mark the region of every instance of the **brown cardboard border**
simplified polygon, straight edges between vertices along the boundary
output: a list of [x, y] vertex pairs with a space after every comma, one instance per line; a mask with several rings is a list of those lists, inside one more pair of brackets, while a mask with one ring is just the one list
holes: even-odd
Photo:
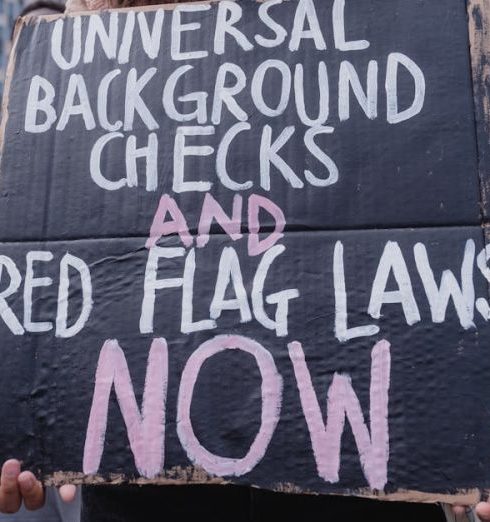
[[[179, 466], [167, 470], [162, 474], [152, 479], [139, 478], [135, 479], [129, 479], [121, 474], [111, 474], [107, 476], [95, 475], [87, 475], [77, 472], [56, 472], [44, 479], [45, 486], [59, 486], [67, 484], [86, 484], [99, 486], [124, 484], [175, 486], [183, 486], [191, 484], [224, 485], [236, 484], [235, 482], [211, 475], [201, 468], [190, 466], [184, 468]], [[386, 494], [382, 492], [377, 493], [367, 488], [348, 490], [342, 493], [330, 493], [326, 495], [341, 496], [352, 496], [384, 501], [397, 501], [423, 503], [443, 503], [455, 505], [473, 505], [481, 500], [481, 491], [476, 489], [461, 490], [453, 494], [434, 493], [403, 489], [393, 493]], [[291, 494], [324, 495], [324, 494], [302, 489], [294, 484], [288, 483], [278, 483], [266, 489], [271, 491]], [[247, 486], [259, 489], [265, 489], [253, 484]]]
[[472, 71], [475, 112], [475, 120], [478, 150], [479, 173], [480, 181], [481, 209], [484, 222], [488, 221], [490, 217], [490, 0], [467, 0], [469, 39]]

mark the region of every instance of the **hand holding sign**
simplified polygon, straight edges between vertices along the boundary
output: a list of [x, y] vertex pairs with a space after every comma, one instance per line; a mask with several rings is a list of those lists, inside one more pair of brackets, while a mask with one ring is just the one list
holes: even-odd
[[[27, 510], [35, 510], [40, 508], [44, 505], [45, 497], [43, 486], [36, 478], [32, 472], [28, 471], [21, 472], [21, 465], [19, 461], [15, 459], [11, 459], [3, 463], [0, 480], [0, 512], [5, 513], [14, 513], [18, 511], [23, 503]], [[72, 485], [65, 485], [60, 487], [59, 492], [63, 501], [70, 502], [74, 500], [76, 492], [76, 487]]]
[[490, 520], [490, 504], [487, 500], [487, 502], [481, 502], [477, 504], [475, 510], [477, 515], [481, 520], [483, 522], [489, 522]]
[[[480, 520], [482, 522], [490, 522], [490, 502], [486, 501], [484, 502], [480, 502], [474, 507], [474, 511]], [[455, 516], [460, 517], [464, 517], [470, 509], [468, 506], [457, 505], [452, 507], [452, 510]]]

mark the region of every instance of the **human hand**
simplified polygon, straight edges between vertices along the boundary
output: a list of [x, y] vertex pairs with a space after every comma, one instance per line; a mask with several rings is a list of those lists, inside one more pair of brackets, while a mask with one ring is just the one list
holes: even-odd
[[[486, 501], [484, 502], [480, 502], [475, 506], [474, 511], [478, 517], [482, 522], [490, 522], [490, 502]], [[460, 517], [464, 515], [468, 508], [460, 505], [452, 506], [452, 510], [455, 515]]]
[[[0, 477], [0, 512], [5, 513], [14, 513], [19, 510], [23, 502], [27, 510], [35, 510], [40, 508], [44, 505], [45, 499], [44, 489], [40, 481], [36, 479], [33, 473], [29, 471], [25, 471], [21, 472], [21, 466], [19, 461], [15, 459], [10, 459], [3, 464]], [[65, 485], [60, 487], [59, 492], [63, 501], [70, 502], [75, 498], [76, 488], [74, 485]]]

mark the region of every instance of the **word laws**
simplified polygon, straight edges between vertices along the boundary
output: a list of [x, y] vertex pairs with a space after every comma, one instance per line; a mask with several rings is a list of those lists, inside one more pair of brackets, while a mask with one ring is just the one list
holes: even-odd
[[[475, 328], [475, 309], [485, 321], [490, 321], [490, 304], [486, 298], [476, 296], [474, 279], [475, 265], [488, 284], [490, 281], [490, 269], [487, 264], [490, 257], [490, 246], [485, 247], [476, 255], [475, 241], [470, 239], [465, 242], [459, 278], [450, 270], [443, 270], [440, 278], [435, 274], [425, 245], [419, 242], [414, 245], [412, 253], [418, 275], [410, 274], [407, 264], [408, 254], [404, 254], [397, 241], [390, 241], [386, 243], [379, 261], [371, 289], [367, 310], [368, 315], [379, 320], [382, 316], [382, 308], [385, 312], [388, 305], [401, 306], [407, 325], [419, 323], [422, 319], [413, 286], [414, 277], [419, 277], [430, 309], [432, 323], [442, 323], [446, 321], [446, 316], [451, 300], [461, 326], [465, 329]], [[381, 331], [376, 324], [348, 327], [348, 316], [346, 274], [344, 264], [344, 244], [339, 240], [335, 245], [333, 259], [333, 273], [335, 297], [335, 335], [339, 341], [344, 342], [354, 338], [376, 335]], [[395, 280], [395, 289], [388, 290], [390, 278]]]

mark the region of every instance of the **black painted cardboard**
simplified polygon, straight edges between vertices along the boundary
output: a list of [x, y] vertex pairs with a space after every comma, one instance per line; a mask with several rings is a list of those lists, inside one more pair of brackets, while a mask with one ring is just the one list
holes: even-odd
[[[226, 62], [239, 64], [247, 78], [247, 86], [237, 98], [249, 118], [252, 131], [243, 131], [230, 147], [228, 172], [236, 183], [253, 182], [253, 188], [243, 192], [245, 198], [253, 191], [268, 196], [287, 212], [287, 224], [294, 228], [338, 229], [374, 227], [478, 224], [479, 217], [477, 163], [466, 15], [462, 2], [417, 3], [400, 0], [387, 7], [373, 0], [356, 4], [347, 2], [346, 17], [351, 38], [367, 38], [372, 45], [362, 51], [340, 51], [333, 48], [331, 2], [321, 2], [316, 8], [321, 20], [327, 51], [317, 51], [308, 38], [298, 52], [289, 52], [287, 39], [280, 47], [268, 49], [258, 46], [247, 52], [229, 40], [225, 55], [210, 54], [207, 59], [171, 62], [169, 50], [171, 19], [169, 11], [163, 22], [162, 48], [157, 60], [149, 60], [143, 49], [136, 29], [130, 64], [117, 64], [97, 52], [92, 64], [83, 64], [63, 73], [49, 57], [50, 37], [54, 24], [43, 21], [23, 29], [16, 44], [16, 71], [9, 93], [9, 114], [5, 135], [4, 172], [16, 172], [15, 178], [4, 175], [5, 200], [0, 209], [1, 236], [8, 239], [146, 236], [161, 194], [172, 192], [174, 135], [179, 124], [167, 117], [161, 102], [164, 81], [182, 64], [194, 67], [178, 85], [182, 94], [208, 90], [210, 113], [218, 65]], [[94, 143], [107, 132], [99, 124], [87, 133], [81, 117], [71, 118], [64, 131], [49, 132], [34, 134], [24, 132], [25, 106], [31, 77], [39, 73], [57, 87], [57, 92], [65, 92], [70, 73], [84, 75], [93, 111], [97, 112], [96, 91], [102, 77], [114, 68], [122, 71], [112, 83], [108, 121], [123, 118], [122, 104], [128, 71], [135, 66], [139, 77], [151, 66], [158, 69], [141, 93], [160, 128], [155, 129], [159, 145], [157, 190], [145, 191], [144, 165], [140, 167], [138, 187], [113, 193], [100, 189], [90, 179], [89, 158]], [[330, 115], [325, 125], [334, 128], [333, 133], [316, 137], [317, 142], [338, 166], [339, 181], [329, 187], [317, 188], [305, 181], [304, 169], [310, 169], [320, 177], [326, 176], [322, 164], [304, 149], [304, 135], [308, 129], [296, 116], [294, 88], [284, 114], [267, 118], [254, 107], [249, 91], [253, 73], [262, 62], [270, 59], [285, 61], [293, 68], [302, 63], [308, 81], [305, 96], [309, 117], [318, 114], [317, 66], [322, 60], [327, 66], [330, 94]], [[390, 53], [403, 53], [422, 69], [427, 87], [424, 108], [418, 116], [400, 124], [387, 124], [385, 82], [387, 58]], [[369, 60], [379, 61], [378, 118], [369, 120], [351, 95], [351, 118], [339, 122], [337, 102], [340, 61], [349, 61], [357, 69], [364, 89]], [[258, 157], [263, 126], [270, 125], [274, 140], [287, 126], [295, 126], [295, 133], [279, 152], [305, 187], [293, 188], [274, 167], [271, 171], [271, 191], [261, 189]], [[210, 156], [188, 159], [185, 178], [213, 183], [210, 193], [229, 209], [234, 192], [223, 186], [215, 171], [216, 153]], [[181, 16], [202, 21], [202, 28], [181, 43], [195, 49], [212, 49], [216, 10], [214, 5], [208, 15], [194, 13]], [[125, 173], [124, 139], [115, 138], [104, 155], [103, 166], [110, 166], [114, 181]], [[257, 4], [244, 2], [241, 29], [252, 42], [255, 32], [267, 36], [267, 29], [257, 23]], [[190, 140], [189, 144], [217, 146], [236, 119], [223, 107], [221, 122], [212, 135]], [[193, 192], [173, 194], [186, 211], [189, 228], [196, 228], [200, 210]], [[413, 80], [399, 66], [400, 110], [407, 107], [413, 95]], [[296, 2], [288, 2], [271, 11], [291, 33]], [[277, 105], [278, 72], [269, 71], [264, 95], [272, 107]], [[134, 124], [138, 147], [146, 146], [150, 132], [136, 114]], [[33, 193], [42, 200], [55, 198], [58, 203], [45, 212], [42, 206], [30, 206]], [[64, 26], [68, 36], [77, 17], [68, 17]], [[55, 96], [56, 114], [60, 114], [64, 97]], [[192, 112], [195, 104], [179, 104], [178, 110]], [[82, 36], [86, 34], [89, 16], [82, 16]], [[46, 184], [41, 174], [49, 171], [53, 184]], [[121, 35], [126, 14], [119, 12]], [[153, 14], [151, 10], [145, 13], [151, 25]], [[443, 26], [432, 22], [444, 18]], [[108, 24], [108, 12], [101, 17]], [[126, 208], [139, 209], [128, 214]], [[22, 212], [27, 204], [30, 213]]]
[[[228, 36], [226, 53], [201, 60], [171, 62], [168, 46], [173, 10], [165, 8], [161, 50], [156, 59], [148, 60], [136, 36], [129, 63], [120, 64], [98, 52], [92, 62], [61, 71], [50, 56], [50, 38], [57, 23], [69, 32], [77, 22], [85, 36], [90, 15], [22, 21], [14, 49], [5, 104], [0, 203], [1, 256], [8, 256], [20, 273], [21, 285], [6, 301], [25, 330], [26, 253], [51, 252], [49, 260], [35, 262], [35, 276], [52, 278], [33, 290], [32, 322], [51, 322], [52, 330], [16, 335], [0, 320], [1, 351], [0, 386], [3, 424], [0, 433], [1, 459], [16, 455], [48, 482], [132, 480], [160, 483], [227, 482], [295, 492], [370, 494], [399, 493], [416, 500], [425, 492], [432, 500], [489, 486], [488, 337], [488, 277], [481, 219], [474, 115], [471, 86], [466, 13], [461, 1], [346, 1], [347, 40], [365, 38], [372, 44], [363, 51], [338, 51], [331, 29], [332, 1], [312, 3], [324, 25], [326, 51], [317, 51], [307, 38], [300, 51], [289, 51], [287, 45], [243, 51]], [[327, 64], [332, 101], [338, 97], [338, 71], [341, 60], [348, 60], [359, 73], [364, 87], [368, 61], [379, 60], [379, 117], [369, 120], [351, 95], [351, 118], [341, 123], [334, 100], [327, 123], [335, 130], [318, 141], [339, 167], [339, 182], [323, 187], [292, 188], [273, 167], [270, 191], [258, 186], [259, 135], [267, 124], [276, 133], [293, 124], [297, 134], [284, 158], [304, 182], [304, 169], [320, 172], [321, 165], [305, 153], [304, 135], [309, 129], [296, 116], [293, 93], [285, 113], [272, 119], [259, 113], [246, 90], [237, 98], [250, 116], [252, 130], [228, 159], [228, 174], [241, 183], [253, 178], [254, 188], [236, 193], [242, 197], [241, 238], [231, 238], [215, 223], [208, 243], [202, 247], [196, 239], [204, 192], [172, 193], [174, 142], [178, 124], [166, 117], [161, 102], [163, 82], [176, 67], [189, 63], [196, 67], [182, 94], [209, 87], [211, 100], [217, 68], [226, 61], [241, 65], [248, 80], [265, 59], [281, 60], [293, 68], [300, 62], [310, 74], [322, 59]], [[279, 420], [263, 456], [246, 473], [214, 473], [186, 452], [177, 428], [177, 398], [184, 368], [199, 346], [222, 334], [255, 339], [273, 359], [283, 384]], [[65, 129], [33, 134], [25, 130], [26, 101], [33, 76], [42, 75], [58, 90], [65, 90], [71, 74], [83, 74], [93, 108], [97, 86], [107, 72], [120, 68], [123, 80], [134, 67], [140, 76], [149, 67], [157, 69], [143, 94], [158, 124], [158, 183], [154, 191], [147, 191], [141, 162], [138, 186], [106, 191], [90, 178], [89, 154], [96, 140], [106, 133], [96, 121], [94, 130], [85, 130], [81, 116], [71, 118]], [[349, 377], [370, 434], [371, 355], [375, 344], [390, 355], [388, 418], [389, 450], [386, 478], [369, 479], [360, 464], [359, 452], [348, 420], [341, 439], [339, 477], [329, 481], [320, 477], [288, 347], [294, 340], [301, 344], [325, 423], [327, 392], [335, 375]], [[92, 402], [98, 357], [105, 341], [116, 339], [128, 364], [137, 404], [141, 406], [149, 348], [154, 338], [166, 338], [169, 365], [163, 467], [157, 475], [137, 467], [114, 391], [111, 395], [102, 458], [96, 469], [82, 463]], [[260, 375], [251, 355], [230, 349], [207, 360], [197, 382], [191, 406], [192, 426], [201, 444], [211, 453], [236, 460], [245, 456], [261, 424]], [[214, 329], [182, 333], [182, 288], [178, 286], [186, 260], [195, 256], [192, 320], [208, 320], [222, 252], [237, 258], [251, 318], [241, 322], [238, 310], [222, 311]], [[91, 273], [93, 307], [81, 333], [69, 338], [56, 337], [60, 263], [67, 253], [81, 259]], [[396, 52], [410, 57], [425, 74], [426, 98], [420, 113], [399, 124], [387, 124], [384, 86], [387, 55]], [[379, 319], [368, 314], [373, 284], [385, 249], [395, 250], [407, 294], [413, 293], [411, 325], [400, 303], [384, 302]], [[273, 252], [275, 257], [256, 299], [260, 302], [272, 294], [291, 289], [288, 300], [287, 333], [274, 331], [259, 321], [251, 298], [259, 264]], [[159, 260], [158, 279], [174, 278], [175, 288], [156, 290], [153, 332], [141, 332], [141, 313], [150, 248], [174, 248], [175, 259]], [[158, 203], [165, 193], [174, 199], [186, 218], [191, 237], [174, 234], [147, 242]], [[267, 252], [252, 256], [249, 241], [269, 239], [277, 223], [266, 210], [259, 213], [261, 236], [248, 226], [247, 212], [256, 195], [271, 200], [285, 214], [284, 230]], [[422, 274], [414, 259], [425, 248], [438, 287], [443, 279], [452, 281], [458, 305], [450, 298], [443, 318], [431, 311]], [[220, 185], [212, 156], [186, 163], [186, 176], [214, 183], [209, 192], [230, 215], [234, 192]], [[183, 50], [212, 49], [214, 22], [221, 4], [212, 4], [208, 11], [180, 14], [202, 24], [202, 28], [181, 41]], [[116, 145], [101, 163], [113, 182], [125, 173], [124, 149]], [[81, 312], [82, 294], [78, 273], [70, 269], [68, 317], [74, 322]], [[238, 2], [243, 14], [238, 26], [252, 42], [260, 3]], [[270, 13], [290, 31], [298, 1], [272, 6]], [[120, 117], [125, 83], [115, 81], [110, 97], [110, 122]], [[223, 120], [203, 142], [215, 147], [235, 120], [224, 107]], [[105, 26], [117, 16], [120, 32], [133, 12], [122, 10], [95, 14]], [[372, 335], [346, 340], [340, 327], [372, 326]], [[399, 104], [410, 102], [414, 85], [401, 74]], [[150, 132], [136, 115], [134, 134], [143, 144]], [[315, 85], [308, 85], [306, 99], [315, 113]], [[262, 304], [270, 321], [278, 307], [273, 300]], [[273, 98], [279, 87], [273, 74], [265, 96]], [[460, 299], [463, 271], [469, 286], [463, 289], [470, 305], [465, 306]], [[156, 8], [138, 11], [151, 23], [158, 12]], [[388, 292], [399, 290], [392, 272], [384, 289]], [[53, 105], [58, 115], [63, 103], [57, 97]], [[420, 320], [413, 320], [413, 301]], [[229, 287], [224, 299], [234, 298]], [[344, 297], [348, 323], [343, 315]]]

